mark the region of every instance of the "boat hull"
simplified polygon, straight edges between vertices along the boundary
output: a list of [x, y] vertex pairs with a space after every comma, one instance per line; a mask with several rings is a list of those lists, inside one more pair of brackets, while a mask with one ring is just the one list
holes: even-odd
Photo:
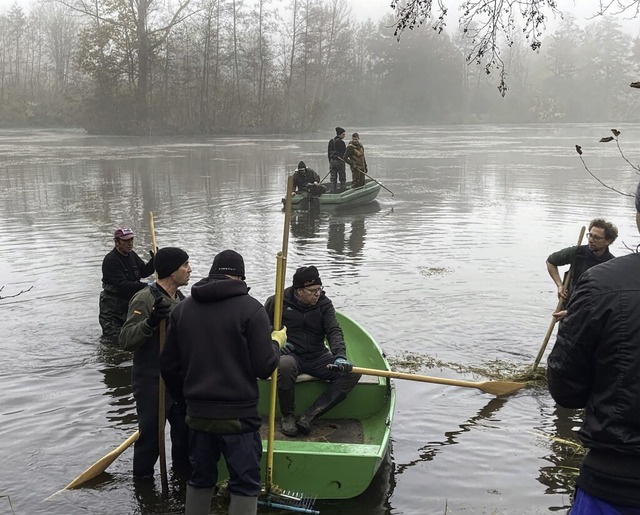
[[[329, 191], [319, 196], [311, 196], [306, 193], [300, 193], [295, 195], [292, 199], [292, 209], [298, 210], [315, 208], [323, 210], [338, 210], [347, 209], [368, 204], [375, 200], [380, 191], [381, 187], [378, 183], [372, 180], [368, 180], [365, 185], [357, 188], [351, 188], [348, 184], [345, 189], [335, 193]], [[282, 199], [283, 205], [286, 199]]]

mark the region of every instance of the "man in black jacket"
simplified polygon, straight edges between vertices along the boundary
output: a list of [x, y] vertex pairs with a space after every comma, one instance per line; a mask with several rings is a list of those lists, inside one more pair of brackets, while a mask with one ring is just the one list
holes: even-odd
[[217, 481], [217, 463], [222, 453], [230, 473], [228, 488], [231, 498], [228, 515], [249, 515], [257, 513], [257, 499], [261, 489], [260, 463], [262, 447], [259, 431], [261, 420], [257, 407], [259, 394], [257, 378], [266, 379], [273, 373], [279, 362], [279, 344], [286, 341], [286, 329], [272, 332], [268, 317], [262, 304], [248, 294], [249, 289], [244, 281], [245, 271], [243, 257], [230, 249], [217, 254], [208, 276], [192, 286], [191, 295], [172, 311], [166, 345], [160, 357], [161, 372], [170, 393], [175, 399], [186, 403], [186, 421], [190, 429], [189, 455], [193, 471], [187, 485], [185, 515], [208, 515], [214, 488]]
[[[361, 375], [350, 373], [352, 366], [346, 358], [346, 349], [342, 330], [339, 325], [332, 302], [324, 293], [318, 270], [315, 266], [297, 268], [293, 278], [293, 286], [284, 290], [282, 324], [287, 327], [287, 341], [281, 349], [280, 364], [278, 368], [278, 398], [282, 415], [281, 430], [286, 436], [295, 437], [299, 432], [306, 435], [310, 433], [313, 421], [344, 400], [360, 379]], [[295, 414], [295, 385], [297, 377], [302, 372], [318, 378], [333, 382], [296, 421]], [[275, 300], [273, 296], [265, 302], [265, 308], [273, 322]], [[330, 350], [325, 346], [325, 337], [329, 344]], [[334, 364], [337, 368], [328, 368]]]
[[[550, 393], [559, 405], [567, 408], [584, 409], [584, 420], [578, 434], [583, 444], [589, 451], [582, 463], [577, 481], [576, 495], [570, 514], [575, 515], [598, 513], [640, 513], [640, 253], [631, 253], [591, 268], [582, 274], [567, 306], [567, 316], [559, 328], [556, 343], [548, 358], [547, 378]], [[636, 223], [640, 232], [640, 183], [636, 193]]]
[[133, 251], [134, 233], [131, 228], [118, 227], [114, 233], [115, 247], [105, 257], [102, 264], [102, 276], [103, 290], [100, 294], [99, 305], [99, 322], [102, 328], [104, 339], [111, 343], [117, 343], [120, 330], [126, 319], [128, 306], [130, 300], [134, 294], [147, 285], [139, 279], [152, 275], [154, 271], [153, 251], [150, 251], [151, 259], [145, 264], [139, 256]]
[[345, 188], [346, 181], [345, 164], [343, 157], [346, 150], [346, 144], [343, 142], [346, 135], [345, 129], [341, 127], [335, 127], [336, 136], [329, 141], [328, 146], [328, 156], [330, 168], [330, 179], [334, 193], [337, 189], [337, 182], [339, 178], [341, 189]]

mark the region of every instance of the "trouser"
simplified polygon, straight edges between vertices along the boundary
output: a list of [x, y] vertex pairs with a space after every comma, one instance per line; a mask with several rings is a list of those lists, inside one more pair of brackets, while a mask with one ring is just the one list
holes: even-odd
[[351, 167], [352, 179], [352, 183], [351, 187], [354, 188], [362, 186], [365, 184], [365, 176], [364, 172], [360, 171], [360, 169], [356, 167]]
[[569, 515], [592, 515], [596, 514], [601, 515], [640, 515], [640, 507], [627, 506], [614, 504], [586, 493], [581, 488], [576, 488], [575, 498], [569, 511]]
[[262, 444], [259, 431], [229, 435], [220, 435], [192, 429], [189, 440], [189, 452], [192, 469], [191, 477], [187, 483], [194, 488], [210, 488], [216, 485], [218, 478], [218, 469], [217, 464], [222, 454], [224, 458], [229, 472], [228, 490], [230, 494], [251, 497], [257, 497], [261, 490], [260, 462], [262, 454]]
[[[333, 364], [335, 357], [328, 351], [317, 358], [310, 360], [304, 360], [299, 356], [291, 354], [281, 356], [278, 371], [278, 390], [283, 391], [294, 392], [295, 381], [299, 374], [306, 373], [314, 377], [324, 380], [331, 381], [331, 385], [327, 391], [334, 391], [345, 396], [353, 389], [358, 382], [361, 376], [360, 374], [348, 373], [340, 372], [339, 370], [327, 368], [327, 365]], [[295, 401], [295, 395], [291, 393], [286, 402], [290, 403]], [[281, 413], [286, 414], [282, 409], [282, 401], [281, 404]]]
[[110, 294], [102, 291], [99, 297], [99, 322], [102, 328], [102, 337], [112, 343], [117, 343], [120, 331], [126, 320], [128, 308], [128, 301]]
[[[158, 407], [159, 378], [150, 376], [142, 379], [138, 378], [134, 380], [133, 391], [137, 411], [140, 436], [134, 445], [133, 474], [137, 477], [152, 477], [154, 473], [154, 468], [159, 456], [159, 412]], [[165, 392], [165, 411], [166, 417], [170, 424], [171, 448], [172, 465], [180, 471], [189, 471], [189, 429], [185, 421], [186, 412], [185, 407], [174, 402], [169, 395]]]
[[346, 183], [345, 162], [338, 159], [332, 159], [330, 162], [330, 178], [332, 185], [336, 185], [339, 178], [340, 183], [344, 185]]

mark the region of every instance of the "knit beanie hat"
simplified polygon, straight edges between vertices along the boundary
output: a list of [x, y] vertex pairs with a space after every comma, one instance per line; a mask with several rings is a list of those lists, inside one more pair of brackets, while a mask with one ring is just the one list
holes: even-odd
[[168, 277], [182, 266], [185, 262], [189, 260], [189, 255], [182, 249], [175, 247], [166, 247], [158, 250], [155, 255], [154, 260], [154, 264], [158, 279], [162, 279]]
[[209, 276], [216, 275], [228, 275], [239, 276], [243, 280], [245, 280], [245, 269], [243, 257], [238, 253], [232, 250], [224, 250], [216, 255], [209, 273]]
[[352, 134], [352, 139], [357, 139], [355, 138], [359, 139], [359, 134], [356, 132]]
[[338, 126], [338, 127], [335, 128], [336, 133], [338, 136], [346, 132], [344, 128]]
[[306, 169], [306, 165], [303, 160], [298, 163], [298, 170], [302, 170]]
[[307, 267], [301, 267], [297, 269], [293, 277], [293, 289], [302, 288], [314, 285], [322, 285], [318, 270], [315, 266], [309, 266]]

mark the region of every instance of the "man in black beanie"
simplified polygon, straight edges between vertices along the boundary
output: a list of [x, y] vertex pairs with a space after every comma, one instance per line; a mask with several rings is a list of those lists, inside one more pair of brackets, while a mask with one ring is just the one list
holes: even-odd
[[[282, 347], [280, 362], [278, 369], [278, 398], [282, 415], [281, 430], [286, 436], [295, 437], [299, 432], [306, 435], [310, 433], [313, 421], [344, 400], [360, 379], [361, 375], [350, 373], [352, 366], [346, 358], [347, 354], [342, 330], [339, 325], [332, 302], [324, 293], [318, 270], [315, 266], [299, 267], [293, 276], [293, 285], [284, 290], [282, 324], [287, 327], [287, 343]], [[295, 384], [298, 376], [302, 372], [323, 380], [330, 381], [330, 385], [298, 419], [295, 418]], [[273, 322], [275, 299], [273, 295], [265, 302], [265, 308]], [[325, 338], [329, 342], [330, 350], [325, 347]], [[335, 364], [338, 368], [327, 368]]]
[[340, 127], [335, 127], [336, 136], [329, 141], [328, 146], [328, 155], [332, 188], [333, 193], [337, 191], [337, 182], [339, 177], [341, 189], [345, 188], [346, 181], [345, 164], [343, 157], [346, 150], [346, 145], [343, 140], [346, 136], [346, 132], [344, 128]]
[[276, 368], [279, 360], [279, 346], [286, 341], [286, 329], [272, 332], [268, 317], [261, 303], [249, 295], [245, 280], [245, 269], [243, 257], [233, 250], [226, 250], [216, 255], [208, 276], [192, 286], [191, 296], [173, 311], [166, 344], [160, 359], [162, 375], [171, 394], [186, 404], [186, 421], [190, 429], [189, 450], [193, 471], [187, 483], [185, 515], [208, 515], [217, 478], [217, 464], [222, 454], [230, 471], [228, 486], [230, 497], [229, 515], [254, 515], [257, 511], [257, 503], [262, 483], [260, 469], [262, 446], [259, 430], [262, 421], [257, 409], [259, 396], [257, 378], [267, 379]]
[[[577, 435], [588, 452], [582, 463], [576, 482], [575, 498], [570, 511], [571, 515], [584, 515], [598, 513], [640, 513], [640, 254], [633, 252], [592, 267], [582, 273], [567, 305], [567, 316], [559, 327], [556, 343], [548, 358], [547, 378], [550, 393], [558, 404], [566, 408], [584, 410], [583, 423]], [[640, 232], [640, 182], [635, 195], [636, 224]]]
[[294, 188], [296, 193], [307, 193], [312, 196], [318, 196], [325, 192], [326, 190], [325, 186], [320, 184], [320, 176], [312, 169], [307, 167], [304, 161], [300, 161], [298, 167], [293, 176], [294, 178]]
[[[157, 278], [154, 284], [138, 292], [130, 301], [127, 319], [119, 335], [119, 343], [126, 350], [133, 351], [132, 382], [140, 435], [134, 446], [133, 473], [135, 479], [153, 479], [155, 464], [159, 456], [158, 421], [159, 412], [158, 403], [160, 370], [159, 365], [160, 337], [159, 324], [165, 323], [173, 309], [185, 298], [178, 288], [188, 284], [191, 272], [188, 255], [184, 250], [174, 247], [166, 247], [158, 250], [154, 258], [157, 274]], [[177, 403], [167, 394], [165, 412], [171, 426], [172, 462], [176, 470], [187, 473], [189, 469], [188, 450], [188, 429], [184, 421], [185, 413], [184, 404]]]

